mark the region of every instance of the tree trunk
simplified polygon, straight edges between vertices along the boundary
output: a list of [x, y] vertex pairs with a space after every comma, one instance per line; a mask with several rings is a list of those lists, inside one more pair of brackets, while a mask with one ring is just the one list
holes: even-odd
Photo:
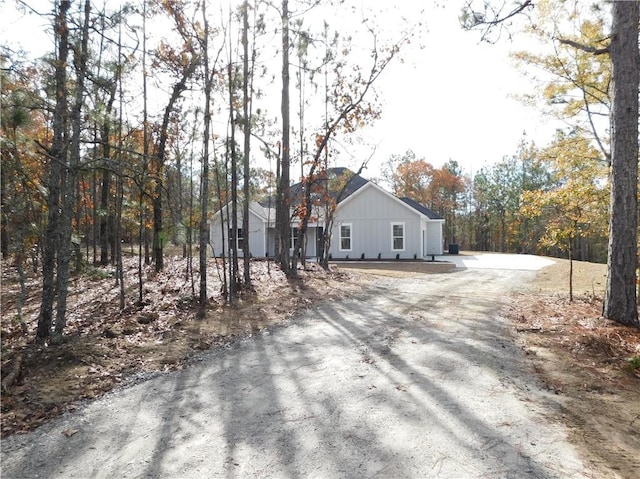
[[638, 42], [640, 14], [640, 2], [634, 1], [612, 2], [613, 19], [612, 23], [613, 29], [610, 51], [612, 64], [611, 169], [611, 186], [607, 281], [603, 309], [604, 316], [622, 324], [639, 327], [636, 292], [637, 244], [637, 231], [638, 225], [637, 210], [638, 144], [638, 116], [639, 110], [638, 99], [640, 76], [640, 55], [638, 49]]
[[[227, 252], [229, 251], [227, 235], [228, 231], [225, 231], [229, 224], [228, 206], [226, 209], [227, 214], [225, 219], [225, 212], [223, 203], [220, 201], [218, 212], [221, 219], [220, 225], [221, 231], [221, 240], [220, 251], [219, 253], [222, 260], [221, 268], [222, 272], [221, 279], [222, 283], [221, 292], [226, 301], [228, 300], [229, 294], [229, 282], [227, 276]], [[222, 181], [221, 176], [222, 166], [217, 159], [217, 155], [214, 155], [214, 167], [216, 172], [215, 177], [215, 183], [217, 198], [222, 198]], [[227, 186], [225, 180], [225, 189]], [[227, 188], [224, 193], [228, 192]], [[228, 197], [226, 193], [224, 197]]]
[[[187, 236], [186, 246], [187, 248], [187, 263], [186, 280], [190, 280], [192, 296], [195, 298], [195, 281], [193, 265], [193, 234], [194, 230], [193, 226], [194, 210], [194, 146], [198, 124], [198, 116], [199, 110], [196, 108], [195, 119], [190, 139], [189, 172], [189, 192], [188, 221], [186, 226]], [[206, 235], [207, 239], [206, 248], [210, 246], [209, 232], [207, 231]], [[205, 270], [204, 282], [205, 290], [207, 287], [206, 272]], [[206, 256], [204, 259], [205, 269], [206, 271]], [[208, 160], [207, 156], [207, 168], [209, 168]], [[204, 227], [201, 222], [200, 228]], [[208, 27], [205, 22], [205, 29]], [[203, 240], [199, 237], [199, 242]], [[209, 194], [207, 187], [207, 195]], [[202, 295], [202, 291], [198, 294]], [[202, 270], [199, 274], [202, 275]]]
[[61, 337], [66, 323], [66, 315], [68, 288], [69, 268], [71, 253], [73, 228], [72, 223], [74, 210], [76, 206], [77, 192], [77, 182], [80, 165], [80, 141], [82, 122], [82, 111], [84, 100], [84, 87], [85, 83], [90, 15], [90, 0], [85, 0], [84, 16], [80, 50], [74, 51], [74, 64], [76, 72], [76, 96], [71, 118], [72, 122], [72, 132], [69, 156], [69, 164], [64, 191], [64, 197], [60, 221], [60, 241], [58, 255], [58, 273], [57, 277], [58, 295], [56, 309], [55, 335], [57, 339]]
[[500, 222], [500, 251], [504, 253], [508, 252], [507, 251], [506, 240], [506, 229], [507, 231], [506, 224], [506, 214], [503, 210], [501, 213]]
[[250, 265], [249, 230], [249, 213], [250, 191], [250, 140], [251, 130], [249, 84], [249, 58], [248, 35], [249, 24], [248, 23], [248, 0], [245, 0], [243, 6], [243, 31], [242, 35], [243, 59], [243, 132], [244, 136], [243, 161], [243, 221], [242, 225], [243, 235], [243, 248], [244, 282], [246, 287], [250, 287], [251, 283]]
[[[290, 81], [289, 72], [289, 21], [288, 0], [282, 0], [282, 85], [281, 104], [282, 126], [282, 147], [280, 163], [280, 175], [278, 181], [276, 197], [276, 246], [279, 262], [282, 269], [286, 274], [290, 274], [289, 256], [290, 256], [290, 170], [290, 104], [289, 85]], [[295, 271], [290, 273], [295, 274]]]
[[143, 146], [142, 169], [139, 186], [140, 190], [139, 194], [138, 239], [138, 303], [142, 304], [144, 296], [143, 273], [143, 243], [144, 245], [144, 264], [148, 264], [148, 246], [145, 222], [144, 189], [148, 167], [149, 151], [148, 106], [148, 85], [147, 78], [148, 74], [147, 67], [146, 32], [147, 1], [143, 0], [142, 25], [142, 73], [143, 103]]
[[100, 211], [100, 227], [99, 231], [100, 243], [100, 263], [103, 267], [109, 264], [109, 236], [108, 221], [109, 201], [108, 203], [110, 186], [110, 173], [107, 168], [104, 168], [102, 173], [101, 186]]
[[162, 123], [159, 134], [159, 139], [154, 154], [155, 168], [153, 172], [155, 176], [155, 184], [153, 202], [153, 255], [156, 271], [162, 270], [164, 266], [163, 257], [163, 248], [164, 244], [163, 231], [163, 204], [162, 199], [164, 195], [164, 187], [163, 178], [167, 144], [169, 137], [169, 126], [170, 116], [178, 100], [187, 87], [187, 82], [196, 71], [198, 64], [195, 55], [192, 51], [192, 55], [189, 60], [189, 64], [185, 66], [180, 79], [173, 87], [169, 101], [164, 111]]
[[231, 225], [229, 237], [230, 253], [230, 270], [229, 283], [230, 287], [229, 296], [231, 302], [234, 302], [238, 289], [239, 283], [238, 242], [238, 193], [237, 189], [238, 183], [235, 131], [236, 116], [235, 115], [235, 99], [233, 89], [234, 70], [231, 61], [228, 66], [230, 121], [230, 138], [227, 139], [227, 151], [231, 164]]
[[568, 251], [569, 259], [569, 301], [573, 303], [573, 260], [574, 252], [573, 250], [574, 238], [570, 236], [569, 241], [569, 247]]
[[[109, 200], [111, 184], [111, 173], [108, 166], [102, 170], [100, 208], [100, 264], [104, 266], [109, 264], [109, 241], [115, 241], [110, 226], [113, 226], [112, 214], [109, 209]], [[110, 116], [114, 104], [117, 84], [120, 73], [118, 68], [116, 77], [109, 87], [109, 96], [101, 130], [102, 157], [104, 161], [109, 161], [111, 154], [111, 146], [110, 142], [111, 126], [111, 121]], [[113, 248], [116, 247], [114, 242]]]
[[44, 240], [43, 263], [43, 279], [42, 298], [36, 336], [41, 342], [50, 336], [53, 316], [53, 305], [55, 297], [55, 275], [56, 253], [58, 245], [59, 204], [62, 173], [62, 165], [66, 163], [67, 148], [66, 141], [68, 118], [67, 80], [68, 42], [69, 33], [66, 16], [71, 4], [69, 0], [61, 0], [55, 20], [55, 36], [57, 41], [58, 49], [55, 65], [55, 86], [56, 102], [53, 117], [53, 143], [48, 153], [49, 173], [48, 196], [47, 204], [48, 208], [47, 225]]
[[[0, 250], [2, 258], [6, 260], [8, 258], [9, 250], [9, 215], [1, 214], [0, 217]], [[0, 210], [5, 211], [7, 200], [5, 199], [7, 195], [7, 163], [3, 161], [4, 162], [0, 162]], [[14, 141], [16, 137], [15, 127], [13, 133]]]
[[152, 202], [153, 208], [153, 225], [152, 248], [152, 257], [155, 264], [155, 270], [159, 271], [163, 270], [164, 266], [163, 250], [164, 246], [163, 229], [163, 204], [162, 200], [163, 196], [164, 186], [163, 178], [164, 154], [161, 159], [158, 156], [160, 150], [157, 149], [155, 157], [157, 168], [154, 173], [156, 174], [154, 193]]
[[121, 72], [122, 74], [122, 20], [118, 25], [118, 59], [116, 80], [119, 100], [117, 132], [118, 143], [117, 154], [118, 163], [117, 190], [116, 213], [116, 232], [115, 237], [116, 245], [116, 280], [119, 285], [119, 300], [120, 310], [124, 310], [125, 306], [125, 295], [124, 272], [122, 245], [122, 215], [124, 196], [124, 189], [122, 173], [123, 161], [123, 105], [124, 99]]
[[[201, 206], [200, 234], [199, 243], [199, 272], [200, 276], [199, 289], [199, 302], [202, 312], [208, 303], [207, 283], [207, 259], [209, 248], [209, 236], [208, 213], [209, 191], [209, 153], [210, 131], [211, 116], [210, 107], [213, 78], [210, 73], [208, 45], [209, 25], [206, 15], [206, 2], [203, 2], [202, 7], [204, 26], [204, 36], [202, 48], [204, 57], [204, 76], [205, 86], [204, 129], [201, 184], [201, 192], [200, 196]], [[190, 213], [189, 228], [189, 236], [191, 233], [191, 223], [192, 213]], [[189, 245], [191, 240], [189, 237]]]

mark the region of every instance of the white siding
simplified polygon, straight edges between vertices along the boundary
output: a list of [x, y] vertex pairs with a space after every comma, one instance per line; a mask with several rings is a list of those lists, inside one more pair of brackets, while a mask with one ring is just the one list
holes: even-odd
[[275, 231], [273, 228], [269, 228], [267, 232], [266, 249], [268, 257], [273, 258], [275, 255]]
[[[316, 257], [316, 227], [308, 226], [305, 236], [306, 250], [306, 257]], [[290, 254], [293, 254], [293, 249], [290, 249]], [[271, 250], [273, 248], [270, 246]]]
[[[417, 212], [389, 194], [382, 191], [372, 184], [368, 184], [345, 201], [336, 211], [336, 216], [332, 230], [331, 253], [333, 259], [343, 259], [348, 255], [350, 259], [360, 259], [363, 254], [365, 259], [395, 259], [397, 254], [402, 259], [422, 258], [421, 217]], [[339, 231], [341, 223], [350, 223], [352, 230], [352, 239], [351, 252], [340, 251], [339, 244]], [[404, 251], [392, 251], [392, 223], [403, 223], [405, 237]]]
[[[249, 250], [251, 255], [255, 257], [265, 257], [265, 224], [263, 219], [250, 210], [249, 213]], [[211, 224], [210, 239], [213, 250], [215, 256], [221, 256], [223, 248], [222, 239], [222, 234], [220, 221], [220, 215], [216, 213]], [[224, 246], [228, 246], [229, 236], [229, 226], [226, 221], [226, 210], [224, 210], [225, 222], [224, 237]], [[238, 221], [238, 227], [242, 228], [242, 212], [239, 210]], [[239, 256], [243, 256], [243, 252], [240, 248], [238, 252]]]
[[[266, 233], [264, 229], [266, 225], [259, 216], [250, 211], [250, 231], [249, 235], [250, 253], [254, 258], [263, 258], [267, 256], [273, 258], [275, 254], [275, 232], [273, 228], [268, 228]], [[220, 256], [222, 249], [222, 242], [219, 215], [216, 215], [212, 223], [211, 232], [211, 243], [216, 256]], [[316, 257], [316, 227], [308, 227], [306, 236], [307, 240], [307, 257]], [[225, 221], [225, 245], [229, 242], [228, 233], [229, 229]], [[241, 258], [243, 255], [243, 251], [239, 249], [238, 253]], [[242, 216], [238, 219], [239, 226], [241, 226]]]
[[439, 221], [427, 222], [427, 255], [442, 255], [443, 253], [442, 221]]
[[[430, 220], [416, 210], [372, 183], [368, 183], [341, 203], [336, 211], [331, 233], [331, 243], [330, 254], [333, 259], [343, 259], [347, 257], [351, 259], [396, 259], [421, 259], [431, 255], [439, 255], [443, 253], [442, 237], [442, 220]], [[249, 228], [250, 253], [253, 257], [262, 258], [266, 256], [273, 257], [275, 249], [275, 236], [272, 223], [269, 229], [263, 216], [250, 209]], [[220, 256], [223, 248], [220, 214], [215, 214], [211, 226], [211, 245], [216, 256]], [[324, 226], [321, 220], [308, 227], [307, 234], [307, 257], [314, 257], [318, 255], [318, 227]], [[341, 224], [349, 224], [351, 228], [351, 244], [350, 251], [340, 251], [340, 228]], [[402, 224], [404, 232], [404, 244], [402, 250], [393, 250], [393, 224]], [[224, 236], [227, 244], [229, 228], [225, 223]], [[242, 213], [239, 211], [238, 226], [242, 225]], [[261, 211], [259, 204], [257, 208]]]

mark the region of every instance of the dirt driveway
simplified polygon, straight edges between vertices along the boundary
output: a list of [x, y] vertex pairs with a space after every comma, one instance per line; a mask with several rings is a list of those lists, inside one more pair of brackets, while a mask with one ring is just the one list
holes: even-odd
[[210, 351], [185, 368], [116, 391], [29, 434], [12, 436], [2, 441], [2, 478], [44, 477], [53, 478], [121, 477], [168, 478], [233, 477], [427, 477], [574, 478], [595, 477], [568, 442], [563, 426], [549, 419], [556, 411], [550, 392], [538, 386], [520, 348], [515, 345], [507, 321], [497, 314], [512, 289], [525, 285], [535, 274], [534, 268], [491, 269], [489, 264], [484, 268], [469, 268], [453, 273], [402, 278], [382, 278], [355, 298], [328, 301], [283, 324], [225, 348]]

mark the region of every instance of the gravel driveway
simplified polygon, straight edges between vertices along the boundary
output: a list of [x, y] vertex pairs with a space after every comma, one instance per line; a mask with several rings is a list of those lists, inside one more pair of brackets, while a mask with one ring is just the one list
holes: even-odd
[[513, 268], [517, 261], [531, 261], [531, 257], [513, 256], [505, 265], [461, 268], [450, 273], [382, 280], [355, 298], [326, 302], [275, 328], [222, 349], [213, 350], [185, 368], [118, 390], [31, 433], [2, 440], [2, 478], [252, 478], [257, 477], [308, 478], [408, 477], [417, 478], [568, 478], [593, 477], [566, 438], [563, 426], [547, 419], [552, 403], [536, 383], [520, 349], [513, 343], [509, 325], [498, 315], [510, 289], [527, 283], [536, 267]]

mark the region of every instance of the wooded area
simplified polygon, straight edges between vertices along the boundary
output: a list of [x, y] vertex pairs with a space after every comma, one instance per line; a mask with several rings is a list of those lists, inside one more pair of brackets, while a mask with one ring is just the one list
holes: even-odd
[[[248, 224], [237, 224], [240, 217], [247, 221], [249, 200], [274, 198], [277, 264], [290, 278], [297, 275], [299, 261], [305, 262], [303, 233], [291, 250], [291, 220], [303, 230], [310, 219], [311, 201], [324, 201], [328, 212], [336, 208], [327, 195], [310, 194], [327, 184], [323, 173], [340, 161], [333, 144], [375, 121], [382, 112], [374, 90], [377, 79], [402, 53], [402, 48], [423, 25], [418, 21], [398, 26], [395, 38], [382, 38], [366, 19], [350, 36], [328, 21], [317, 22], [325, 12], [346, 6], [322, 1], [239, 2], [237, 7], [184, 0], [146, 0], [140, 4], [124, 3], [114, 10], [102, 5], [61, 0], [49, 16], [56, 50], [40, 60], [2, 46], [2, 267], [15, 268], [24, 291], [28, 267], [42, 275], [42, 296], [37, 333], [38, 341], [58, 340], [64, 334], [69, 277], [92, 267], [112, 266], [120, 292], [120, 308], [145, 301], [145, 264], [163, 270], [166, 245], [178, 245], [188, 262], [193, 294], [204, 312], [208, 301], [209, 218], [228, 204], [228, 225], [220, 274], [225, 300], [231, 304], [240, 291], [251, 289]], [[604, 315], [621, 323], [638, 326], [636, 286], [637, 248], [638, 77], [638, 2], [618, 2], [592, 10], [576, 2], [543, 1], [535, 6], [525, 1], [517, 12], [490, 11], [485, 2], [469, 2], [462, 25], [488, 33], [506, 27], [503, 21], [527, 10], [531, 16], [518, 33], [532, 35], [549, 48], [550, 53], [519, 52], [514, 58], [519, 65], [544, 70], [546, 80], [532, 83], [532, 101], [568, 124], [549, 145], [534, 145], [524, 133], [518, 150], [469, 176], [452, 160], [439, 167], [409, 151], [388, 159], [378, 180], [387, 183], [397, 195], [410, 197], [445, 217], [445, 243], [476, 250], [546, 254], [609, 264], [609, 276]], [[135, 298], [126, 288], [123, 271], [125, 255], [137, 258], [138, 271]], [[291, 213], [290, 183], [301, 181], [304, 187], [301, 204]], [[357, 55], [352, 47], [356, 34], [369, 45], [368, 55]], [[4, 318], [22, 322], [20, 306]], [[242, 266], [238, 254], [237, 243], [245, 250]]]

